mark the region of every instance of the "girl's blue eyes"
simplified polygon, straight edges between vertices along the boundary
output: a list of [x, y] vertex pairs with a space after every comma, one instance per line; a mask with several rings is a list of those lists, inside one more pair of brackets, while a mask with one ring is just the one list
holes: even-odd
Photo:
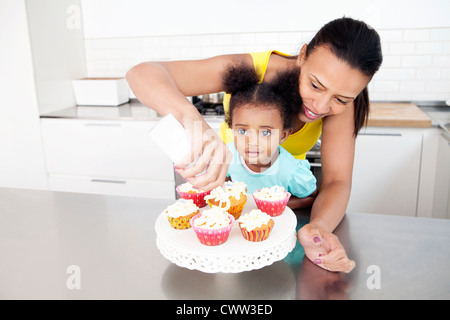
[[[260, 134], [265, 137], [267, 137], [271, 135], [271, 131], [269, 130], [260, 130]], [[247, 130], [243, 129], [242, 130], [241, 128], [236, 130], [239, 135], [245, 135], [247, 134]]]

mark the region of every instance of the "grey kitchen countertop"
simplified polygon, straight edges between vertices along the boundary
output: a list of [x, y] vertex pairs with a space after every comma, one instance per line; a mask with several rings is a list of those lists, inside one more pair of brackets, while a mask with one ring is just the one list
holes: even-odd
[[155, 111], [144, 105], [136, 99], [130, 99], [129, 102], [116, 106], [78, 106], [76, 105], [46, 113], [40, 115], [41, 118], [52, 118], [75, 119], [108, 120], [149, 120], [153, 121], [158, 119], [158, 115]]
[[[335, 273], [323, 270], [306, 259], [299, 245], [284, 259], [261, 269], [237, 273], [205, 273], [180, 267], [165, 259], [156, 246], [155, 222], [157, 217], [172, 201], [166, 200], [33, 190], [0, 188], [0, 299], [231, 299], [450, 299], [450, 220], [433, 219], [356, 213], [348, 213], [335, 231], [350, 257], [357, 262], [355, 269], [349, 274]], [[308, 222], [308, 210], [295, 210], [299, 226]]]
[[[157, 121], [162, 117], [151, 109], [143, 104], [138, 100], [133, 98], [128, 102], [118, 106], [78, 106], [76, 105], [46, 113], [40, 115], [40, 118], [49, 119], [68, 119], [91, 120], [127, 121], [129, 120], [138, 121]], [[441, 104], [433, 105], [426, 105], [418, 105], [419, 109], [423, 111], [431, 120], [432, 127], [441, 127], [448, 135], [450, 128], [450, 107]], [[219, 125], [225, 119], [224, 115], [207, 115], [203, 116], [210, 126], [218, 129]]]
[[[160, 115], [150, 108], [146, 106], [136, 99], [130, 99], [130, 102], [117, 106], [78, 106], [76, 105], [46, 113], [40, 115], [40, 118], [61, 119], [73, 119], [96, 120], [116, 120], [120, 121], [124, 120], [147, 121], [158, 121], [161, 117]], [[217, 122], [221, 122], [225, 119], [225, 115], [207, 115], [203, 117], [208, 121]]]

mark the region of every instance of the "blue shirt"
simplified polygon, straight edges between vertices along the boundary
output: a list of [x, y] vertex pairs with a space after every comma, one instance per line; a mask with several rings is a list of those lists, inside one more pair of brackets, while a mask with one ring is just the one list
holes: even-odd
[[288, 152], [283, 147], [279, 146], [279, 155], [275, 162], [266, 170], [262, 172], [250, 172], [241, 156], [238, 153], [233, 142], [226, 144], [233, 155], [233, 157], [228, 169], [227, 175], [234, 181], [239, 181], [247, 183], [247, 192], [251, 193], [263, 187], [270, 187], [276, 185], [284, 187], [286, 191], [299, 198], [303, 198], [308, 196], [316, 190], [316, 179], [310, 169], [309, 161], [297, 159]]

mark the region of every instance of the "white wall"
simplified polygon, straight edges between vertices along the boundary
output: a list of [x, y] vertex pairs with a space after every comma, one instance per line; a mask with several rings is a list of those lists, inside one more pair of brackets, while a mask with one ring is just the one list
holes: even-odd
[[364, 20], [379, 31], [382, 41], [384, 60], [381, 70], [376, 74], [369, 87], [372, 100], [405, 101], [446, 100], [450, 98], [450, 0], [411, 1], [401, 0], [353, 1], [243, 0], [216, 1], [200, 0], [185, 1], [105, 0], [81, 0], [85, 35], [88, 76], [123, 76], [127, 70], [137, 63], [148, 60], [198, 59], [220, 54], [249, 52], [275, 49], [296, 55], [301, 45], [308, 42], [314, 34], [324, 23], [344, 15]]
[[71, 80], [84, 77], [87, 75], [80, 5], [80, 0], [26, 0], [27, 14], [34, 70], [39, 108], [41, 114], [64, 108], [73, 106], [75, 102]]
[[186, 1], [182, 0], [169, 1], [141, 0], [82, 0], [85, 36], [89, 38], [122, 37], [137, 37], [163, 35], [208, 34], [254, 32], [276, 32], [314, 30], [331, 20], [344, 15], [363, 20], [375, 27], [381, 29], [450, 27], [450, 1], [446, 0], [351, 0], [329, 1], [269, 0], [229, 0], [225, 1], [197, 0]]
[[40, 129], [40, 114], [75, 105], [71, 83], [74, 78], [86, 76], [84, 41], [81, 22], [73, 29], [71, 9], [81, 6], [79, 0], [0, 0], [0, 170], [0, 186], [5, 187], [40, 189], [48, 189], [47, 172]]
[[31, 49], [28, 30], [25, 0], [0, 0], [0, 98], [0, 187], [47, 189], [47, 178], [40, 132], [38, 104], [33, 71]]

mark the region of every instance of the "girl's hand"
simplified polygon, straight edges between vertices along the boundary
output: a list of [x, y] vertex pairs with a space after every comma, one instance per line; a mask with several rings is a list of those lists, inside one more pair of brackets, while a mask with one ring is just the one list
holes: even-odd
[[349, 273], [355, 266], [355, 262], [349, 259], [346, 254], [345, 250], [337, 238], [333, 233], [323, 230], [317, 228], [311, 224], [307, 224], [299, 230], [298, 235], [299, 242], [304, 248], [307, 258], [317, 265], [329, 271]]
[[[180, 174], [185, 180], [189, 182], [195, 187], [208, 191], [213, 189], [218, 186], [223, 185], [232, 156], [228, 148], [214, 131], [203, 119], [200, 114], [199, 117], [185, 118], [180, 121], [187, 131], [191, 139], [191, 153], [185, 160], [175, 164], [176, 172]], [[195, 161], [190, 167], [189, 165]]]

